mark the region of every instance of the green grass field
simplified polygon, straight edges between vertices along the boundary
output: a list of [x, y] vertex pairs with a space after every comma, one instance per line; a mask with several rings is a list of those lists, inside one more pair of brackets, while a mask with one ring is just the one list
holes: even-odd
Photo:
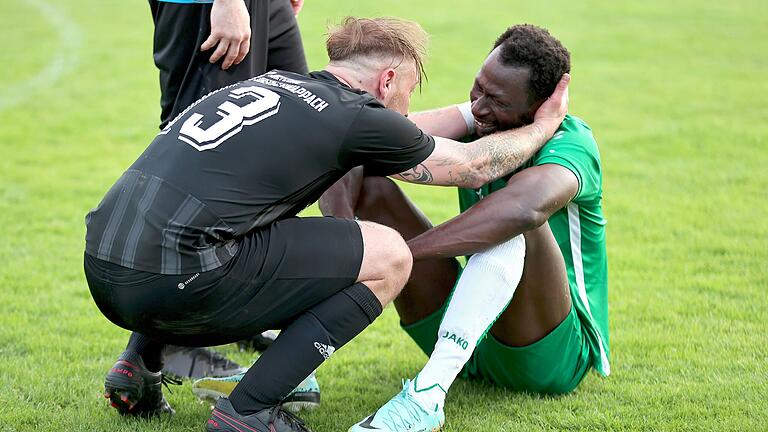
[[[394, 15], [418, 20], [432, 35], [429, 82], [414, 100], [415, 110], [466, 100], [473, 76], [495, 37], [509, 25], [529, 21], [549, 28], [572, 52], [571, 112], [589, 121], [601, 147], [605, 175], [604, 202], [609, 231], [612, 376], [603, 380], [592, 373], [572, 395], [555, 398], [516, 394], [474, 382], [457, 382], [447, 400], [448, 431], [579, 430], [768, 430], [768, 124], [768, 3], [762, 0], [725, 2], [677, 1], [614, 2], [590, 1], [412, 1], [308, 0], [300, 20], [311, 68], [324, 67], [324, 26], [344, 15]], [[192, 396], [188, 383], [167, 396], [178, 414], [170, 420], [140, 421], [121, 419], [101, 397], [103, 377], [126, 342], [127, 332], [109, 323], [94, 306], [83, 277], [84, 215], [152, 139], [159, 118], [157, 73], [151, 61], [151, 18], [145, 1], [3, 0], [0, 4], [0, 159], [0, 430], [73, 431], [200, 431], [210, 412]], [[401, 377], [411, 377], [426, 359], [398, 327], [396, 313], [390, 307], [378, 321], [319, 370], [324, 406], [305, 418], [316, 431], [343, 431], [399, 391]], [[455, 193], [449, 189], [407, 187], [412, 198], [437, 222], [456, 214]], [[223, 349], [242, 363], [252, 361], [251, 354]]]

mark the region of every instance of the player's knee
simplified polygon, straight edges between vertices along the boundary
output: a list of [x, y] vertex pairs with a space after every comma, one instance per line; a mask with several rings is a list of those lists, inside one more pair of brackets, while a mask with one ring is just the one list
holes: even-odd
[[397, 288], [398, 294], [409, 279], [413, 264], [413, 258], [411, 252], [402, 236], [394, 230], [392, 230], [396, 235], [396, 240], [393, 238], [393, 242], [396, 246], [392, 259], [392, 265], [394, 273], [397, 275]]
[[400, 292], [409, 278], [412, 266], [412, 256], [410, 250], [401, 235], [396, 231], [386, 226], [370, 222], [359, 222], [364, 235], [365, 250], [363, 268], [361, 272], [361, 280], [371, 282], [371, 289], [375, 291], [384, 305], [395, 298]]
[[382, 239], [383, 244], [387, 245], [385, 253], [385, 278], [389, 278], [398, 293], [408, 280], [412, 267], [413, 260], [411, 252], [402, 236], [395, 230], [388, 227], [383, 227], [385, 233]]

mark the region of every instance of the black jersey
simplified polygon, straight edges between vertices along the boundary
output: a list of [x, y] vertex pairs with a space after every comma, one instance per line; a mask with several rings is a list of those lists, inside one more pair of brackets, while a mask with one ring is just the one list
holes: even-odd
[[253, 229], [265, 226], [278, 219], [293, 216], [319, 198], [323, 192], [353, 167], [363, 165], [367, 174], [388, 175], [408, 170], [426, 159], [434, 148], [434, 139], [401, 115], [386, 108], [368, 93], [345, 86], [331, 74], [324, 71], [303, 75], [280, 71], [272, 72], [213, 92], [189, 107], [167, 126], [107, 193], [99, 205], [86, 216], [86, 252], [94, 257], [126, 267], [155, 273], [178, 274], [212, 270], [227, 262], [237, 251], [240, 238]]

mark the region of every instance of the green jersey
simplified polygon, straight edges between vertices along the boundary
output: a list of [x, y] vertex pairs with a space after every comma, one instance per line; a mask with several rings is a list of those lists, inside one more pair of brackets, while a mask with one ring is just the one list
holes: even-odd
[[[519, 171], [534, 166], [548, 164], [561, 165], [574, 173], [579, 183], [578, 191], [572, 201], [552, 215], [548, 221], [551, 229], [564, 257], [573, 304], [580, 320], [584, 326], [592, 354], [592, 366], [604, 376], [610, 375], [609, 355], [607, 262], [605, 228], [606, 223], [602, 211], [602, 175], [599, 151], [589, 126], [579, 118], [567, 115], [556, 133]], [[485, 196], [506, 186], [508, 179], [501, 179], [485, 185], [478, 189], [459, 189], [459, 199], [461, 211], [465, 211]]]

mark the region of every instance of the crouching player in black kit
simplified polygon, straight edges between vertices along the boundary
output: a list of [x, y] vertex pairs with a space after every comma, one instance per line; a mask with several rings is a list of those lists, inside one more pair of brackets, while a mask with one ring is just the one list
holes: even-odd
[[467, 145], [429, 136], [405, 118], [411, 93], [421, 79], [426, 36], [418, 24], [394, 19], [347, 19], [328, 36], [329, 64], [325, 70], [305, 75], [276, 71], [218, 90], [190, 106], [164, 129], [86, 217], [85, 273], [96, 305], [110, 321], [133, 332], [126, 348], [106, 377], [105, 394], [121, 414], [146, 416], [173, 412], [161, 394], [162, 347], [167, 343], [190, 346], [208, 346], [233, 342], [274, 327], [283, 331], [250, 369], [228, 398], [219, 399], [206, 427], [215, 431], [307, 431], [302, 421], [280, 408], [280, 401], [315, 368], [369, 325], [400, 292], [410, 273], [413, 258], [398, 232], [376, 223], [332, 218], [299, 218], [295, 216], [352, 168], [361, 165], [370, 175], [393, 175], [409, 182], [477, 187], [516, 169], [552, 136], [567, 110], [567, 77], [537, 113], [533, 125], [488, 136]]

